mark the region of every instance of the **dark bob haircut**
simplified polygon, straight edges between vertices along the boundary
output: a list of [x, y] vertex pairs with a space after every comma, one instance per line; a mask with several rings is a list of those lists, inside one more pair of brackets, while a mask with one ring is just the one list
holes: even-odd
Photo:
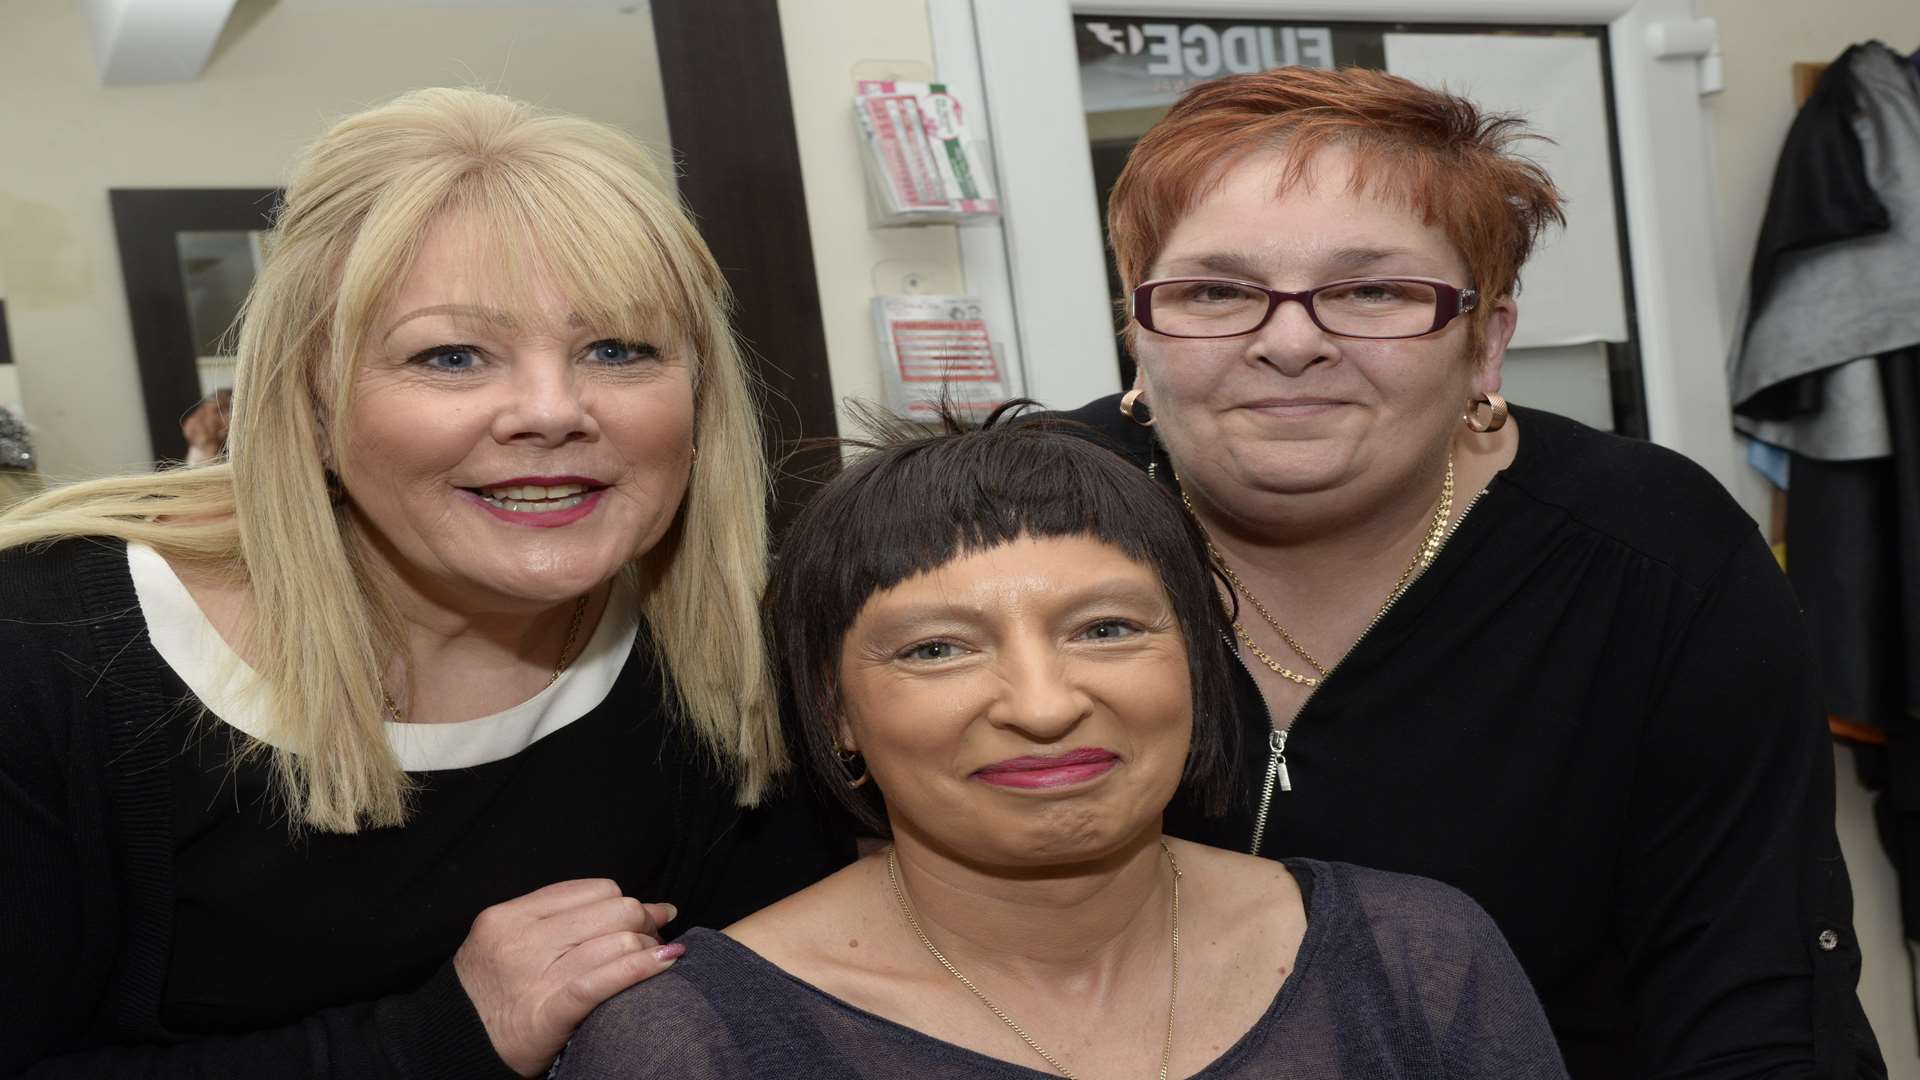
[[883, 802], [872, 785], [855, 790], [835, 753], [841, 651], [846, 634], [870, 597], [961, 557], [1024, 538], [1088, 537], [1111, 545], [1154, 571], [1165, 589], [1186, 646], [1194, 723], [1184, 783], [1210, 814], [1225, 810], [1237, 747], [1228, 669], [1221, 643], [1227, 626], [1201, 536], [1174, 496], [1099, 443], [1092, 429], [1046, 418], [1003, 424], [1004, 406], [981, 429], [933, 434], [896, 427], [825, 486], [793, 522], [774, 565], [768, 588], [767, 629], [780, 663], [788, 741], [815, 784], [881, 835], [889, 835]]

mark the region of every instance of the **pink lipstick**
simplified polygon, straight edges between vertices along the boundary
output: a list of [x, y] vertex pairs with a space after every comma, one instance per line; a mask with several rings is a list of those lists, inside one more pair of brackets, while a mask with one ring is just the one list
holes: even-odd
[[1121, 761], [1116, 754], [1103, 748], [1085, 748], [1057, 755], [1020, 757], [1004, 760], [982, 768], [972, 774], [975, 779], [1005, 787], [1027, 789], [1045, 789], [1065, 787], [1091, 781], [1109, 772]]

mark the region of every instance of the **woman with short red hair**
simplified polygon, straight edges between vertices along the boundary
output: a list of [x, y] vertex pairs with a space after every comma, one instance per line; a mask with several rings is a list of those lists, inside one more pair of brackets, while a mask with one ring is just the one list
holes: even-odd
[[1179, 493], [1207, 536], [1231, 613], [1238, 718], [1261, 751], [1242, 767], [1240, 805], [1223, 817], [1174, 813], [1170, 831], [1226, 848], [1327, 858], [1435, 878], [1462, 888], [1493, 915], [1541, 995], [1573, 1077], [1885, 1076], [1855, 993], [1861, 955], [1851, 928], [1851, 892], [1834, 831], [1832, 761], [1795, 600], [1751, 521], [1708, 474], [1679, 455], [1501, 399], [1501, 359], [1517, 324], [1518, 271], [1563, 204], [1549, 176], [1514, 150], [1521, 123], [1379, 71], [1284, 69], [1197, 86], [1137, 144], [1110, 197], [1110, 233], [1132, 317], [1126, 335], [1139, 369], [1133, 389], [1069, 414], [1106, 431], [1139, 466]]

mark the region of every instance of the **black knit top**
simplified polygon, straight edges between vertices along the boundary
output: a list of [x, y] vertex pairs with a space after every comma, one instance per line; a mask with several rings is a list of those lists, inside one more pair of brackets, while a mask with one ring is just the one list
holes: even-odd
[[0, 1001], [0, 1075], [38, 1076], [507, 1077], [450, 961], [479, 910], [565, 878], [613, 877], [630, 896], [675, 902], [682, 914], [673, 928], [725, 924], [845, 863], [851, 845], [797, 803], [744, 814], [661, 706], [669, 691], [642, 635], [604, 700], [589, 712], [506, 759], [415, 775], [420, 789], [409, 825], [352, 834], [290, 834], [262, 767], [228, 768], [241, 734], [211, 717], [153, 647], [122, 544], [65, 542], [43, 551], [0, 553], [0, 648], [11, 682], [0, 704]]

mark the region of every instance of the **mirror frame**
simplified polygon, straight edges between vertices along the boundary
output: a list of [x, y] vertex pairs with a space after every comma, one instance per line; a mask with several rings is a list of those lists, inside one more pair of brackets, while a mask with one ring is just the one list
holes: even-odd
[[160, 463], [184, 461], [187, 446], [180, 419], [201, 399], [197, 352], [175, 236], [182, 231], [248, 231], [268, 229], [282, 192], [274, 188], [214, 189], [115, 189], [109, 192], [153, 457]]

